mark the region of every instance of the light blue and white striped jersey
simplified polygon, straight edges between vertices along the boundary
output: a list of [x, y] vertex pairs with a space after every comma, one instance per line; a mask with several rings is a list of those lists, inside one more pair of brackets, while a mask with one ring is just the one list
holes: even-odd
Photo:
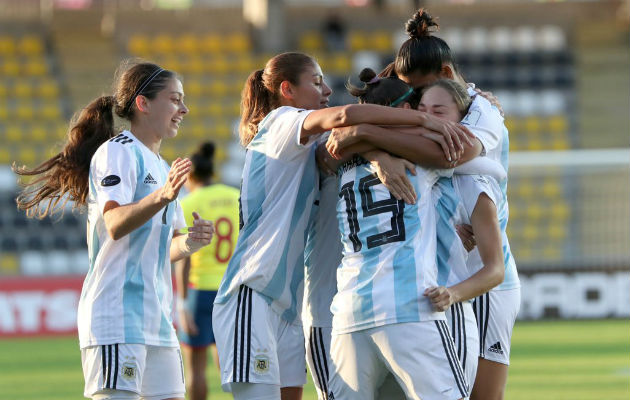
[[337, 214], [343, 245], [343, 261], [337, 272], [338, 292], [335, 296], [331, 308], [333, 315], [333, 331], [337, 333], [351, 332], [388, 324], [441, 319], [445, 318], [444, 313], [434, 311], [429, 301], [423, 294], [425, 289], [437, 285], [436, 246], [436, 226], [435, 211], [431, 198], [431, 188], [441, 175], [447, 175], [453, 171], [431, 170], [416, 167], [416, 176], [407, 173], [418, 197], [416, 204], [408, 205], [395, 199], [380, 181], [369, 163], [358, 156], [341, 167], [340, 191], [337, 206]]
[[306, 145], [300, 144], [302, 124], [310, 111], [285, 106], [274, 110], [259, 124], [258, 132], [247, 148], [242, 180], [240, 201], [242, 225], [236, 246], [220, 286], [215, 303], [224, 304], [242, 285], [246, 285], [264, 296], [273, 309], [287, 321], [292, 322], [298, 319], [302, 308], [304, 272], [304, 251], [308, 224], [312, 218], [313, 204], [317, 199], [318, 187], [318, 173], [315, 162], [315, 141], [311, 139]]
[[337, 176], [329, 176], [321, 175], [320, 180], [319, 202], [316, 207], [315, 216], [309, 228], [305, 254], [305, 269], [304, 302], [302, 317], [305, 326], [326, 327], [332, 327], [332, 315], [330, 308], [334, 296], [337, 291], [336, 272], [342, 258], [342, 246], [337, 218], [338, 180]]
[[[500, 163], [508, 174], [509, 133], [497, 108], [486, 99], [476, 93], [473, 88], [469, 87], [468, 92], [473, 99], [469, 112], [463, 119], [462, 124], [468, 127], [477, 137], [481, 142], [484, 148], [482, 153], [487, 157]], [[498, 181], [503, 197], [497, 201], [497, 206], [500, 229], [504, 239], [503, 246], [505, 261], [505, 277], [504, 282], [492, 290], [506, 290], [520, 287], [515, 261], [510, 248], [506, 233], [509, 216], [509, 207], [507, 197], [507, 174], [506, 178]]]
[[78, 309], [79, 338], [81, 347], [119, 343], [131, 343], [172, 347], [178, 347], [178, 342], [171, 319], [172, 291], [170, 256], [170, 246], [174, 230], [186, 226], [179, 201], [172, 202], [143, 225], [118, 240], [113, 240], [107, 232], [103, 218], [103, 208], [108, 201], [115, 201], [121, 205], [137, 202], [165, 184], [170, 166], [126, 130], [99, 147], [91, 160], [89, 176], [88, 217], [87, 235], [90, 267], [84, 282]]

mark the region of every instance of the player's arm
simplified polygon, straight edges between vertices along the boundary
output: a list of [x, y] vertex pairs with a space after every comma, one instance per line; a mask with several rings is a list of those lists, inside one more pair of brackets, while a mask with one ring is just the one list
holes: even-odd
[[118, 240], [143, 225], [171, 202], [176, 199], [180, 189], [187, 179], [187, 175], [191, 168], [191, 164], [190, 160], [177, 158], [173, 163], [172, 167], [169, 172], [165, 185], [137, 202], [121, 205], [117, 202], [112, 200], [106, 202], [103, 209], [103, 219], [108, 233], [114, 240]]
[[176, 307], [179, 318], [179, 322], [183, 331], [190, 335], [195, 335], [198, 333], [198, 329], [194, 321], [194, 317], [191, 314], [185, 307], [185, 301], [187, 297], [187, 290], [189, 282], [189, 276], [191, 264], [190, 257], [185, 257], [175, 262], [176, 288], [177, 297], [176, 302]]
[[193, 212], [193, 226], [187, 228], [187, 233], [174, 236], [171, 242], [170, 251], [170, 258], [171, 262], [175, 262], [184, 258], [189, 257], [203, 247], [210, 244], [215, 231], [212, 221], [206, 220], [201, 218], [198, 213]]
[[434, 307], [439, 311], [445, 311], [451, 304], [471, 299], [485, 293], [502, 282], [504, 278], [504, 267], [501, 235], [498, 220], [496, 207], [493, 201], [484, 193], [480, 193], [471, 218], [471, 222], [481, 259], [484, 265], [480, 270], [469, 278], [449, 288], [441, 287], [428, 288], [425, 292], [425, 296], [429, 297]]

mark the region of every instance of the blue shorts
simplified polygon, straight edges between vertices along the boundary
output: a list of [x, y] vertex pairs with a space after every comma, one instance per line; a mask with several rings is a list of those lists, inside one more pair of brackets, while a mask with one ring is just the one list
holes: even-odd
[[184, 344], [193, 347], [205, 347], [215, 343], [215, 338], [213, 333], [212, 320], [212, 313], [214, 300], [218, 291], [204, 290], [199, 290], [192, 288], [188, 288], [185, 308], [191, 312], [198, 329], [198, 335], [191, 336], [182, 331], [179, 332], [180, 341]]

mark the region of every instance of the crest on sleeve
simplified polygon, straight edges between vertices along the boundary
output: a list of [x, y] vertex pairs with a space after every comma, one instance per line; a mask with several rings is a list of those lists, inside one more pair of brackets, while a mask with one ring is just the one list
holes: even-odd
[[120, 177], [119, 177], [115, 175], [109, 175], [107, 176], [101, 180], [101, 186], [107, 187], [112, 186], [114, 186], [120, 183], [121, 181]]

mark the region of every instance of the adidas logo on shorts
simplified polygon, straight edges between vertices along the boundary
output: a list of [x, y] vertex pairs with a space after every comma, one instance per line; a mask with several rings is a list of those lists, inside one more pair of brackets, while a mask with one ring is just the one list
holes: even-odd
[[157, 184], [157, 182], [152, 176], [149, 172], [148, 174], [144, 180], [144, 184]]
[[492, 352], [503, 355], [503, 350], [502, 350], [500, 342], [496, 342], [496, 343], [489, 347], [488, 350], [488, 351]]

